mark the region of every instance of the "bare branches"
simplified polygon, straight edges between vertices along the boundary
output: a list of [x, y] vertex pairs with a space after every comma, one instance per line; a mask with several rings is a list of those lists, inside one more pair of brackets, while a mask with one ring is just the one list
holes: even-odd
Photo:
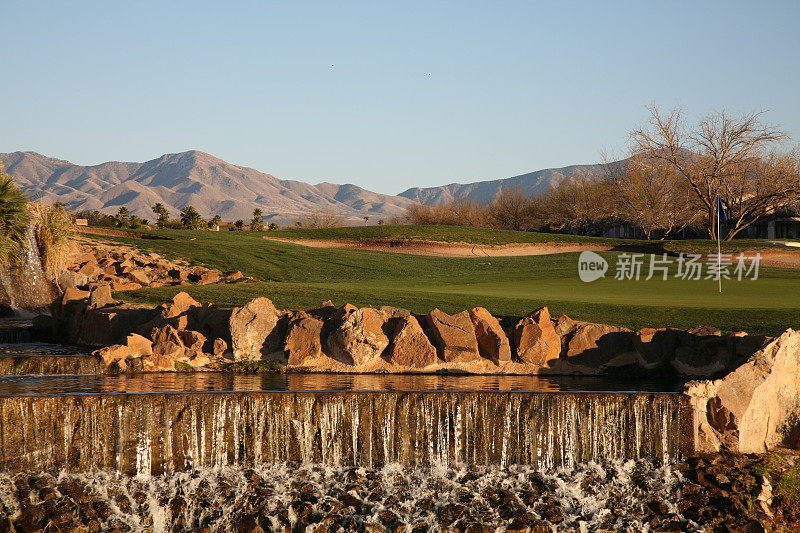
[[789, 139], [789, 135], [775, 127], [763, 122], [764, 111], [733, 116], [724, 111], [712, 113], [701, 119], [691, 132], [685, 134], [684, 121], [680, 108], [664, 113], [655, 106], [649, 106], [650, 118], [645, 126], [631, 131], [630, 138], [634, 152], [646, 157], [663, 161], [684, 179], [705, 211], [710, 235], [715, 238], [714, 214], [716, 194], [720, 195], [728, 208], [736, 212], [736, 224], [732, 224], [724, 238], [729, 239], [767, 213], [767, 206], [785, 201], [787, 196], [796, 195], [795, 187], [787, 182], [788, 177], [779, 180], [786, 189], [783, 193], [774, 190], [763, 178], [774, 173], [765, 162], [781, 143]]

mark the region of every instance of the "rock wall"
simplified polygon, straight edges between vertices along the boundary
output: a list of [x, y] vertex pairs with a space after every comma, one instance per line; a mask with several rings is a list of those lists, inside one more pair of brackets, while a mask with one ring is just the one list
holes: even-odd
[[109, 285], [100, 285], [87, 292], [73, 287], [66, 290], [56, 318], [41, 317], [34, 324], [38, 337], [102, 347], [97, 353], [109, 367], [119, 370], [174, 370], [184, 365], [214, 369], [227, 362], [275, 360], [288, 366], [289, 370], [319, 372], [447, 372], [562, 375], [645, 374], [660, 376], [717, 377], [743, 363], [766, 343], [766, 337], [725, 335], [707, 326], [688, 331], [665, 329], [644, 329], [636, 332], [614, 326], [576, 321], [564, 316], [552, 319], [546, 306], [506, 326], [481, 307], [451, 315], [436, 308], [426, 315], [413, 316], [409, 311], [392, 307], [358, 308], [348, 304], [337, 308], [328, 302], [320, 308], [300, 311], [277, 310], [269, 299], [261, 296], [232, 311], [196, 301], [186, 293], [178, 293], [170, 304], [154, 308], [114, 302]]
[[698, 451], [713, 451], [728, 450], [746, 453], [759, 453], [778, 447], [797, 448], [800, 443], [800, 332], [789, 329], [757, 352], [742, 365], [721, 379], [692, 382], [685, 391], [690, 398], [694, 411], [694, 430]]

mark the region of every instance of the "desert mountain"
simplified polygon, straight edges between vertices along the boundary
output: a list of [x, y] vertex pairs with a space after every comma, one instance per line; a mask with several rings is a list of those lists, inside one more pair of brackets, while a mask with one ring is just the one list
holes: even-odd
[[411, 188], [398, 195], [427, 205], [436, 205], [450, 202], [457, 198], [471, 201], [484, 202], [493, 199], [503, 187], [513, 187], [518, 188], [529, 194], [537, 194], [543, 192], [567, 179], [593, 176], [601, 172], [601, 165], [576, 165], [560, 168], [545, 169], [508, 178], [477, 182], [464, 184], [454, 183], [437, 187], [421, 188]]
[[250, 219], [254, 208], [261, 207], [266, 220], [287, 224], [310, 212], [328, 210], [338, 213], [351, 221], [357, 221], [368, 215], [373, 221], [405, 213], [407, 207], [415, 202], [406, 198], [375, 193], [351, 184], [339, 185], [324, 183], [313, 185], [298, 181], [280, 179], [253, 169], [234, 165], [199, 151], [168, 154], [143, 163], [109, 162], [91, 166], [81, 166], [33, 152], [17, 152], [0, 154], [0, 160], [28, 198], [46, 203], [62, 202], [72, 211], [93, 210], [114, 213], [122, 206], [126, 206], [132, 214], [153, 220], [151, 205], [162, 202], [175, 218], [184, 206], [191, 204], [205, 217], [219, 215], [225, 220]]

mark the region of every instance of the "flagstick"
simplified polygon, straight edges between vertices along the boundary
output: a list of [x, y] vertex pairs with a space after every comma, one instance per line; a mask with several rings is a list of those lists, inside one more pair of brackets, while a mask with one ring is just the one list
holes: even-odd
[[719, 287], [718, 290], [721, 294], [721, 233], [720, 210], [720, 206], [719, 195], [717, 198], [716, 212], [717, 210], [718, 234], [717, 236], [718, 240], [718, 283]]

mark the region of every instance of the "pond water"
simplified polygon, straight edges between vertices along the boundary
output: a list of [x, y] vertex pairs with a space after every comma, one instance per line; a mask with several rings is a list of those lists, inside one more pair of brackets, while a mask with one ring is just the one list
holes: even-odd
[[627, 380], [586, 377], [557, 377], [470, 375], [367, 375], [345, 374], [270, 374], [248, 375], [213, 372], [190, 373], [149, 373], [129, 375], [77, 374], [0, 376], [0, 396], [36, 396], [106, 394], [169, 393], [193, 392], [322, 391], [469, 391], [572, 392], [680, 392], [682, 386], [680, 382], [649, 380]]

